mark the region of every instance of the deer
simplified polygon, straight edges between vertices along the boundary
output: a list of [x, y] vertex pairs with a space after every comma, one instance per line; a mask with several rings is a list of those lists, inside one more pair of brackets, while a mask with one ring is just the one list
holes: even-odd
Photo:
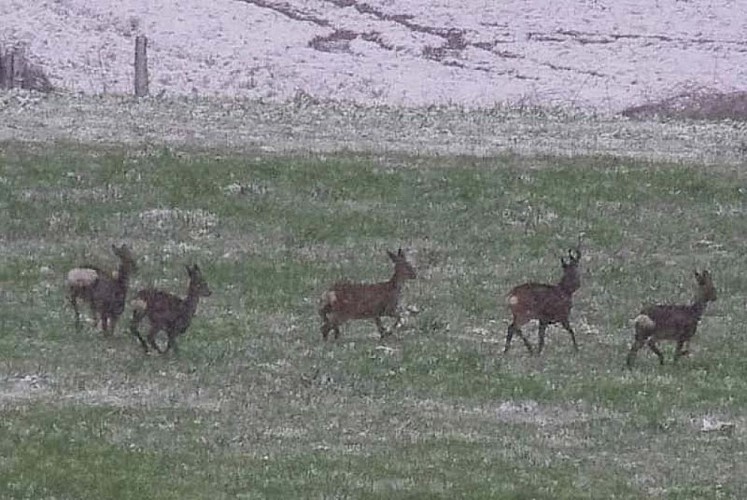
[[392, 277], [387, 281], [373, 284], [342, 282], [337, 282], [323, 293], [319, 313], [322, 319], [321, 331], [323, 339], [328, 340], [329, 331], [334, 331], [335, 341], [340, 337], [340, 326], [349, 320], [368, 319], [374, 320], [382, 340], [392, 334], [392, 330], [387, 331], [381, 322], [381, 317], [390, 317], [395, 319], [392, 329], [400, 323], [401, 319], [399, 304], [401, 292], [406, 281], [416, 278], [416, 272], [400, 248], [396, 254], [387, 249], [387, 254], [394, 265], [394, 271]]
[[574, 332], [569, 322], [569, 317], [572, 306], [572, 296], [580, 287], [580, 280], [578, 268], [581, 256], [579, 248], [568, 249], [568, 261], [562, 256], [560, 260], [563, 272], [561, 280], [555, 285], [531, 282], [516, 286], [507, 295], [507, 303], [513, 317], [507, 331], [504, 354], [508, 352], [514, 334], [518, 335], [524, 343], [530, 354], [534, 354], [531, 344], [521, 331], [522, 326], [535, 319], [539, 321], [537, 355], [541, 354], [544, 346], [546, 329], [548, 325], [559, 323], [570, 334], [574, 350], [579, 351]]
[[[184, 299], [172, 294], [153, 288], [141, 289], [131, 302], [133, 313], [130, 328], [131, 333], [138, 339], [146, 354], [149, 352], [149, 346], [163, 355], [171, 349], [177, 354], [176, 338], [184, 333], [190, 325], [192, 319], [196, 312], [200, 297], [209, 297], [212, 293], [197, 264], [191, 267], [185, 266], [189, 279], [187, 293]], [[165, 350], [161, 350], [155, 341], [156, 334], [161, 331], [166, 331], [168, 342]], [[146, 341], [141, 335], [138, 329], [140, 323], [147, 315], [150, 325], [150, 329]]]
[[124, 310], [130, 276], [137, 270], [135, 260], [129, 247], [124, 244], [119, 247], [112, 245], [113, 252], [121, 260], [117, 271], [110, 273], [98, 267], [89, 265], [74, 268], [68, 272], [66, 280], [68, 298], [75, 313], [76, 329], [80, 331], [80, 315], [78, 307], [78, 298], [90, 305], [94, 321], [98, 324], [98, 315], [101, 320], [101, 329], [106, 334], [110, 334], [114, 331], [117, 322]]
[[705, 311], [707, 304], [717, 299], [716, 291], [709, 271], [699, 272], [695, 269], [694, 274], [697, 284], [697, 291], [694, 299], [690, 305], [655, 305], [644, 307], [638, 316], [633, 320], [635, 331], [633, 343], [626, 359], [626, 367], [631, 368], [638, 351], [646, 344], [657, 355], [660, 365], [664, 365], [664, 357], [656, 342], [661, 341], [672, 341], [676, 342], [674, 357], [675, 364], [680, 357], [689, 355], [688, 346], [697, 329], [700, 320]]

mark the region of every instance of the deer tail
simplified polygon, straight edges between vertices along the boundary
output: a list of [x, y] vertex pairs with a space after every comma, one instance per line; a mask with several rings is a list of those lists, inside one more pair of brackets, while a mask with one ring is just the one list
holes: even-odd
[[335, 292], [331, 290], [324, 292], [321, 297], [320, 303], [319, 314], [324, 321], [328, 320], [327, 319], [327, 314], [332, 311], [334, 303], [338, 300]]
[[655, 322], [647, 315], [642, 313], [637, 316], [632, 322], [637, 326], [646, 329], [651, 329], [655, 327]]
[[147, 301], [142, 298], [138, 297], [129, 302], [134, 312], [141, 312], [146, 310], [147, 308]]

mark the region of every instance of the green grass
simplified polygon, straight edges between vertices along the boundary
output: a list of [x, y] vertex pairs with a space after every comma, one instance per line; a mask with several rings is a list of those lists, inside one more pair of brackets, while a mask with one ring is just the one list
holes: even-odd
[[[9, 142], [0, 151], [0, 498], [742, 498], [747, 495], [746, 466], [747, 348], [744, 343], [747, 191], [740, 171], [608, 157], [394, 157], [351, 155], [249, 156], [163, 149], [149, 151], [57, 144], [43, 151]], [[176, 356], [146, 356], [126, 332], [127, 310], [114, 337], [104, 338], [89, 325], [77, 333], [62, 289], [66, 270], [85, 261], [113, 268], [112, 243], [131, 244], [140, 265], [132, 287], [156, 286], [182, 295], [186, 287], [185, 264], [200, 263], [214, 294], [203, 300]], [[408, 283], [402, 300], [422, 311], [382, 345], [372, 321], [346, 324], [340, 341], [322, 344], [316, 307], [321, 292], [335, 280], [379, 281], [388, 278], [392, 268], [384, 250], [406, 247], [418, 270], [418, 280]], [[583, 235], [582, 287], [575, 297], [572, 318], [581, 350], [574, 355], [567, 332], [551, 326], [542, 357], [530, 357], [518, 340], [507, 355], [501, 354], [509, 318], [503, 300], [510, 286], [526, 281], [556, 282], [560, 273], [559, 258]], [[653, 354], [642, 349], [631, 372], [622, 368], [632, 334], [629, 321], [646, 302], [691, 300], [694, 268], [710, 268], [720, 297], [706, 312], [689, 357], [672, 366], [670, 346], [664, 346], [668, 364], [661, 368]], [[736, 424], [732, 433], [701, 432], [704, 417]], [[536, 343], [535, 326], [526, 333]]]

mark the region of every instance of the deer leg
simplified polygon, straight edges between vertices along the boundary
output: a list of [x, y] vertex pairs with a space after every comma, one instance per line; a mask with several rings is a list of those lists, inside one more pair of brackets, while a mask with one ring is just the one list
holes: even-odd
[[394, 322], [392, 326], [392, 331], [396, 328], [401, 328], [402, 326], [401, 322], [402, 320], [401, 314], [399, 312], [395, 312], [393, 316]]
[[504, 348], [504, 354], [509, 350], [511, 340], [514, 334], [521, 338], [528, 350], [531, 355], [534, 352], [530, 343], [523, 334], [518, 326], [517, 327], [514, 321], [508, 328], [506, 340], [506, 344]]
[[322, 324], [320, 328], [323, 339], [325, 342], [328, 338], [329, 331], [333, 329], [327, 316], [328, 311], [330, 306], [326, 305], [319, 309], [319, 314], [322, 320]]
[[537, 354], [540, 355], [542, 351], [544, 346], [546, 330], [548, 323], [546, 322], [540, 321], [538, 329], [538, 345]]
[[676, 346], [674, 357], [674, 363], [677, 363], [678, 359], [682, 356], [687, 354], [689, 352], [684, 350], [683, 350], [685, 342], [684, 340], [678, 340]]
[[510, 348], [510, 344], [515, 331], [516, 327], [514, 323], [511, 323], [508, 328], [505, 343], [504, 350], [504, 354], [507, 353]]
[[339, 338], [340, 334], [339, 327], [339, 323], [335, 320], [330, 320], [328, 317], [324, 316], [323, 323], [321, 326], [321, 332], [324, 341], [328, 340], [329, 332], [333, 331], [335, 335], [335, 340]]
[[635, 338], [634, 342], [630, 350], [626, 359], [626, 364], [628, 368], [631, 368], [634, 360], [638, 351], [645, 345], [645, 339]]
[[80, 331], [80, 316], [77, 301], [77, 294], [74, 290], [70, 290], [69, 295], [69, 300], [73, 308], [75, 315], [75, 320], [76, 330]]
[[155, 326], [151, 326], [147, 339], [150, 346], [156, 351], [160, 353], [164, 353], [158, 346], [155, 340], [156, 334], [158, 333], [159, 329]]
[[561, 324], [569, 333], [571, 337], [572, 341], [575, 351], [578, 351], [579, 349], [575, 338], [575, 334], [568, 321], [569, 320], [564, 320], [566, 321], [561, 322]]
[[664, 357], [662, 352], [658, 347], [655, 342], [656, 341], [652, 338], [650, 339], [649, 339], [647, 344], [650, 349], [656, 354], [659, 359], [660, 365], [664, 365]]
[[675, 362], [677, 357], [686, 356], [690, 354], [689, 348], [690, 342], [695, 333], [695, 329], [691, 329], [685, 333], [681, 340], [678, 340], [677, 345], [677, 349], [675, 352]]
[[332, 328], [326, 320], [321, 326], [321, 333], [324, 341], [327, 341], [329, 332]]
[[340, 336], [340, 325], [338, 319], [332, 320], [327, 319], [329, 318], [325, 318], [325, 322], [322, 326], [322, 331], [323, 339], [327, 340], [329, 332], [334, 332], [334, 339], [338, 340]]
[[98, 328], [99, 326], [99, 317], [98, 312], [94, 303], [92, 301], [90, 305], [91, 312], [91, 316], [93, 320], [94, 324], [94, 328]]
[[162, 353], [164, 354], [170, 350], [173, 350], [174, 354], [178, 354], [178, 347], [176, 341], [177, 334], [169, 332], [168, 335], [168, 341], [167, 345], [165, 349]]
[[681, 352], [681, 356], [689, 356], [690, 353], [689, 348], [689, 341], [683, 341], [683, 349]]
[[101, 329], [105, 336], [109, 336], [110, 334], [109, 328], [110, 326], [110, 319], [108, 314], [106, 313], [102, 313], [101, 318]]
[[392, 332], [387, 332], [382, 323], [381, 318], [377, 316], [374, 319], [375, 322], [379, 332], [382, 339], [392, 334], [390, 333]]
[[132, 319], [130, 325], [130, 331], [132, 335], [136, 336], [143, 348], [146, 354], [148, 353], [148, 345], [141, 335], [138, 329], [139, 324], [145, 316], [145, 313], [141, 311], [135, 310], [133, 313]]
[[117, 320], [118, 322], [118, 317], [112, 315], [109, 319], [109, 326], [110, 334], [113, 334], [116, 328]]

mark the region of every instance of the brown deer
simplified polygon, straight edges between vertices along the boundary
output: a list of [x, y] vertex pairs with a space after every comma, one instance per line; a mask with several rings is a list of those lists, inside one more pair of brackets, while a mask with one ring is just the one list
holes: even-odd
[[110, 273], [95, 266], [85, 266], [74, 268], [68, 272], [66, 282], [69, 299], [75, 313], [76, 329], [80, 330], [80, 317], [77, 299], [81, 299], [90, 305], [94, 321], [98, 324], [98, 317], [100, 316], [102, 331], [106, 334], [113, 332], [117, 321], [124, 309], [130, 275], [138, 269], [130, 248], [124, 243], [120, 248], [112, 244], [113, 253], [121, 260], [117, 271]]
[[716, 291], [709, 272], [706, 270], [701, 273], [694, 271], [698, 286], [696, 297], [690, 305], [656, 305], [645, 307], [638, 316], [634, 319], [635, 331], [634, 341], [628, 354], [626, 360], [627, 367], [631, 367], [638, 351], [645, 343], [657, 356], [661, 365], [664, 365], [664, 357], [657, 345], [657, 341], [676, 341], [674, 360], [675, 364], [680, 357], [689, 354], [685, 347], [694, 335], [700, 320], [705, 310], [707, 303], [717, 299]]
[[514, 334], [520, 336], [531, 355], [533, 351], [530, 341], [522, 334], [521, 326], [535, 319], [539, 322], [538, 332], [539, 338], [537, 352], [539, 356], [544, 346], [546, 327], [551, 324], [559, 323], [569, 332], [575, 350], [579, 351], [574, 332], [569, 323], [569, 317], [572, 306], [572, 294], [581, 287], [578, 267], [581, 256], [580, 250], [577, 248], [568, 250], [568, 260], [561, 257], [563, 276], [557, 285], [535, 283], [531, 282], [514, 287], [507, 295], [507, 302], [513, 316], [513, 322], [508, 326], [504, 354], [509, 350], [511, 341]]
[[324, 340], [328, 339], [329, 332], [334, 331], [336, 340], [340, 335], [340, 325], [350, 320], [361, 319], [373, 319], [382, 338], [392, 334], [382, 326], [381, 316], [393, 317], [395, 321], [393, 328], [401, 321], [399, 309], [399, 301], [402, 288], [406, 280], [416, 278], [416, 273], [400, 247], [396, 254], [389, 251], [386, 252], [394, 264], [394, 272], [389, 281], [373, 284], [361, 284], [341, 282], [335, 284], [323, 294], [319, 313], [322, 319], [321, 332]]
[[[131, 302], [133, 314], [130, 326], [131, 333], [137, 337], [146, 353], [148, 352], [149, 346], [160, 353], [164, 353], [171, 349], [177, 352], [176, 338], [187, 330], [196, 311], [200, 297], [210, 296], [211, 292], [198, 266], [194, 265], [193, 267], [185, 266], [189, 277], [188, 289], [186, 298], [182, 299], [172, 294], [152, 288], [140, 290]], [[155, 342], [156, 334], [160, 331], [165, 331], [168, 337], [168, 343], [166, 349], [162, 351]], [[147, 315], [150, 327], [146, 342], [138, 331], [139, 324]]]

